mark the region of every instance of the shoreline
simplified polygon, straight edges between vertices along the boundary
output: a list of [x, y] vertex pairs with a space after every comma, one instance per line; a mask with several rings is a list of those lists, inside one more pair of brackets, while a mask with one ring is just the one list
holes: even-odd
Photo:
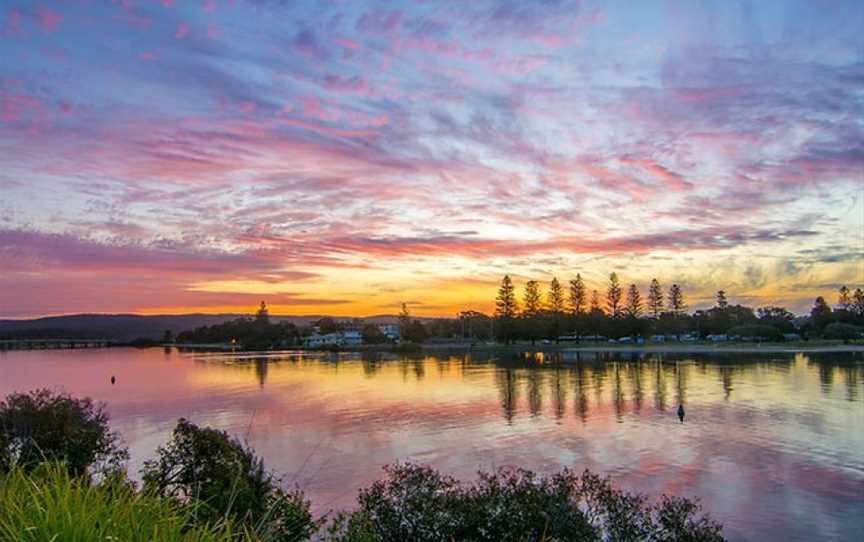
[[586, 345], [582, 346], [566, 345], [531, 345], [527, 344], [509, 345], [461, 345], [452, 343], [437, 345], [421, 345], [423, 351], [448, 350], [478, 351], [485, 350], [526, 351], [572, 352], [627, 353], [688, 353], [709, 354], [742, 353], [851, 353], [864, 352], [864, 345], [859, 344], [841, 345], [818, 345], [810, 346], [774, 344], [761, 344], [707, 345], [703, 344], [649, 345]]

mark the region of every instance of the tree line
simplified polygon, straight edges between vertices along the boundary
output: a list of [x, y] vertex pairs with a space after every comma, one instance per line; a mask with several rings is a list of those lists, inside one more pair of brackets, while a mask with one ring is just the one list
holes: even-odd
[[590, 290], [579, 273], [565, 288], [554, 276], [545, 291], [537, 280], [527, 280], [519, 300], [510, 275], [503, 277], [496, 296], [493, 322], [495, 339], [508, 343], [515, 340], [558, 340], [562, 335], [578, 338], [617, 338], [630, 336], [691, 334], [699, 338], [715, 335], [732, 335], [741, 337], [779, 340], [797, 331], [805, 334], [805, 338], [818, 338], [857, 339], [864, 324], [864, 290], [859, 288], [852, 292], [845, 285], [839, 289], [837, 307], [834, 311], [822, 297], [817, 298], [810, 317], [796, 323], [796, 316], [784, 307], [770, 306], [755, 308], [729, 303], [725, 290], [717, 291], [714, 307], [688, 313], [683, 289], [676, 283], [665, 290], [656, 278], [652, 279], [644, 298], [636, 284], [623, 285], [617, 273], [609, 274], [605, 292]]

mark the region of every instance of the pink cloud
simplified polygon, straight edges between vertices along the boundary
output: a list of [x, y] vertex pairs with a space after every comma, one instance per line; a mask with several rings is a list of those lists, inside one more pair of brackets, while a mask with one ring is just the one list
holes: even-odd
[[178, 25], [175, 34], [175, 39], [184, 39], [189, 33], [189, 26], [182, 23]]
[[206, 12], [212, 12], [215, 10], [216, 6], [216, 1], [214, 0], [204, 0], [202, 3], [202, 9]]
[[174, 0], [161, 0], [161, 4], [165, 7], [172, 7], [174, 3]]
[[4, 34], [15, 36], [23, 36], [24, 34], [22, 27], [23, 16], [19, 10], [14, 8], [7, 9], [6, 20], [4, 26]]
[[218, 29], [215, 24], [210, 23], [212, 24], [208, 24], [206, 34], [208, 38], [213, 39], [217, 38], [218, 34]]
[[650, 172], [660, 179], [668, 189], [675, 191], [685, 191], [693, 189], [693, 184], [687, 181], [679, 174], [675, 173], [651, 160], [642, 159], [620, 158], [621, 163], [640, 167]]
[[254, 102], [250, 101], [243, 101], [239, 106], [239, 110], [246, 114], [251, 113], [255, 111], [257, 106]]
[[343, 78], [336, 75], [328, 75], [325, 80], [324, 85], [326, 89], [333, 92], [348, 94], [370, 95], [370, 90], [369, 85], [365, 78], [358, 76], [350, 78]]
[[38, 8], [36, 11], [36, 16], [38, 24], [43, 31], [48, 32], [54, 31], [59, 25], [62, 22], [63, 18], [62, 14], [43, 8]]
[[373, 130], [344, 129], [325, 126], [298, 119], [287, 118], [280, 121], [284, 124], [298, 127], [326, 135], [338, 137], [359, 138], [376, 136], [380, 134]]
[[333, 42], [346, 49], [355, 50], [359, 49], [360, 45], [355, 41], [349, 39], [343, 38], [335, 38]]
[[146, 51], [139, 54], [139, 58], [142, 60], [147, 61], [152, 61], [156, 59], [156, 55], [152, 52], [148, 51]]

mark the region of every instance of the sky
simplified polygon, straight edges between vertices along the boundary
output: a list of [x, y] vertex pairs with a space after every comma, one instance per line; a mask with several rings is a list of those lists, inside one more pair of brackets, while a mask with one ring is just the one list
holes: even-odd
[[369, 315], [395, 312], [403, 301], [416, 315], [453, 316], [461, 309], [490, 311], [501, 276], [510, 274], [519, 290], [527, 279], [568, 281], [578, 273], [602, 292], [610, 272], [644, 289], [652, 278], [681, 285], [690, 308], [709, 306], [719, 288], [735, 303], [784, 306], [805, 313], [819, 294], [834, 302], [839, 285], [864, 286], [864, 5], [855, 1], [472, 1], [67, 0], [54, 2], [2, 0], [0, 18], [0, 317], [17, 318], [83, 312], [251, 312], [262, 298], [275, 314]]

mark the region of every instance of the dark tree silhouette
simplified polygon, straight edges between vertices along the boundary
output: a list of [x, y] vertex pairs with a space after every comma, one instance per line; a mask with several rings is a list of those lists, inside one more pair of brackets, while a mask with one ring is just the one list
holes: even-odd
[[676, 315], [681, 315], [684, 311], [686, 307], [681, 289], [677, 284], [673, 284], [670, 288], [668, 296], [669, 310]]
[[606, 297], [608, 311], [611, 317], [616, 318], [620, 317], [622, 314], [621, 300], [622, 302], [622, 289], [617, 274], [613, 272], [609, 278]]
[[649, 287], [648, 298], [648, 309], [654, 318], [659, 318], [660, 314], [663, 312], [664, 306], [663, 294], [661, 286], [656, 278], [653, 278]]
[[265, 301], [262, 300], [259, 308], [256, 313], [256, 321], [265, 324], [269, 324], [269, 312], [267, 307]]
[[574, 315], [580, 315], [585, 313], [587, 309], [587, 291], [583, 280], [581, 274], [577, 274], [576, 278], [571, 280], [570, 283], [569, 299], [571, 310]]
[[728, 308], [728, 301], [724, 290], [719, 290], [716, 295], [716, 304], [717, 308], [722, 310]]
[[549, 311], [555, 314], [563, 314], [565, 306], [565, 303], [563, 290], [557, 278], [553, 277], [550, 283], [549, 290], [547, 294], [547, 303]]
[[534, 280], [530, 280], [526, 283], [523, 295], [523, 314], [527, 317], [534, 317], [540, 314], [542, 307], [542, 298], [539, 283]]
[[626, 306], [627, 315], [633, 318], [638, 318], [642, 315], [643, 309], [643, 305], [641, 295], [636, 285], [632, 284], [628, 287]]
[[840, 308], [844, 310], [848, 310], [852, 304], [852, 300], [850, 296], [850, 292], [847, 286], [844, 285], [839, 288], [838, 295], [838, 304]]
[[503, 278], [497, 294], [495, 311], [494, 315], [495, 319], [496, 333], [499, 339], [503, 339], [508, 345], [513, 338], [514, 321], [518, 312], [518, 308], [514, 289], [512, 281], [507, 274]]
[[854, 302], [852, 308], [853, 308], [853, 312], [859, 316], [864, 316], [864, 291], [860, 288], [856, 288], [853, 297]]
[[823, 297], [819, 296], [815, 300], [813, 307], [810, 314], [812, 323], [816, 329], [820, 332], [833, 320], [833, 316], [831, 308], [827, 303]]

